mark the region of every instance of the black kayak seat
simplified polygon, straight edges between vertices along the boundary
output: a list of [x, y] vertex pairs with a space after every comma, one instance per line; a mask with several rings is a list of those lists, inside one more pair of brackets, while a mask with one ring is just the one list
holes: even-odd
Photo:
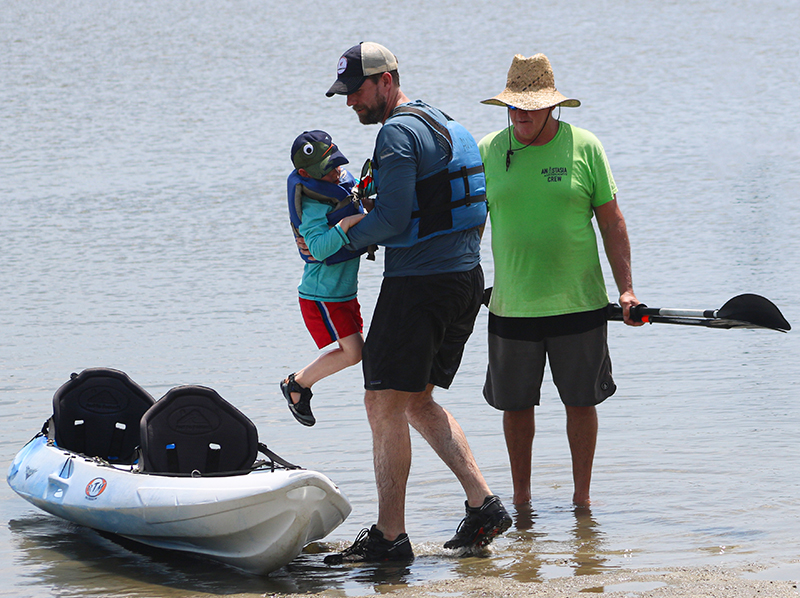
[[256, 426], [235, 407], [224, 399], [213, 389], [196, 385], [188, 385], [172, 388], [144, 414], [140, 422], [141, 456], [140, 468], [144, 471], [154, 473], [189, 474], [196, 472], [202, 474], [248, 470], [253, 466], [258, 452], [258, 438]]
[[53, 422], [55, 443], [60, 447], [91, 457], [98, 457], [112, 462], [131, 463], [135, 458], [135, 450], [140, 445], [139, 426], [141, 417], [155, 402], [152, 396], [123, 372], [114, 368], [86, 368], [80, 374], [74, 373], [55, 393], [53, 399]]

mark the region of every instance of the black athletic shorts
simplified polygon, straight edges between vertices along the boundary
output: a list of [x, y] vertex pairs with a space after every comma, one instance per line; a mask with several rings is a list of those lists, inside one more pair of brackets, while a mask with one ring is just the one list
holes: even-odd
[[459, 367], [465, 345], [473, 330], [474, 322], [481, 305], [484, 283], [483, 271], [479, 265], [470, 271], [422, 276], [384, 277], [361, 357], [366, 390], [384, 390], [389, 389], [407, 392], [422, 392], [430, 383], [443, 388], [449, 388]]

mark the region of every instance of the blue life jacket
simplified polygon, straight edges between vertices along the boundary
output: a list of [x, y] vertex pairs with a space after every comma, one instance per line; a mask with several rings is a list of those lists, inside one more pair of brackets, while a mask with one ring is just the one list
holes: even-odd
[[[446, 168], [416, 182], [414, 204], [410, 223], [403, 232], [379, 243], [388, 247], [409, 247], [421, 241], [437, 236], [482, 226], [486, 222], [487, 211], [484, 169], [478, 146], [473, 137], [464, 127], [446, 115], [446, 127], [426, 109], [410, 106], [400, 106], [394, 110], [390, 118], [406, 115], [412, 115], [421, 119], [440, 137], [440, 145], [448, 150], [450, 161]], [[380, 179], [379, 164], [373, 164], [373, 177], [378, 188]]]
[[[356, 182], [354, 178], [348, 171], [344, 170], [338, 184], [300, 176], [294, 169], [288, 178], [287, 185], [288, 205], [291, 227], [295, 238], [301, 237], [299, 230], [302, 219], [302, 196], [330, 205], [334, 208], [327, 216], [328, 225], [333, 228], [342, 218], [362, 212], [357, 204], [352, 201], [352, 190]], [[357, 251], [349, 251], [343, 247], [334, 254], [325, 259], [323, 263], [330, 265], [357, 258], [367, 251], [368, 247]], [[313, 257], [300, 252], [300, 256], [308, 263], [319, 263]]]

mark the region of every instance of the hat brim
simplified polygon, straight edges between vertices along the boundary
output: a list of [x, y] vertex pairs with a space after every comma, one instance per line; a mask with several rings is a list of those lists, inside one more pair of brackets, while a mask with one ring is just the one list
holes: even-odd
[[349, 160], [341, 152], [337, 150], [333, 157], [330, 159], [326, 168], [327, 172], [339, 166], [344, 165], [349, 163]]
[[364, 76], [359, 76], [357, 77], [339, 77], [329, 89], [326, 93], [326, 97], [331, 97], [334, 95], [348, 95], [357, 91], [368, 77]]
[[346, 157], [337, 149], [332, 155], [315, 164], [304, 167], [304, 169], [312, 178], [319, 179], [325, 176], [337, 167], [349, 163]]
[[579, 107], [581, 104], [580, 100], [568, 98], [556, 90], [551, 91], [543, 90], [536, 92], [514, 92], [507, 89], [496, 96], [482, 101], [483, 104], [510, 107], [531, 111], [549, 108], [558, 106], [571, 107]]

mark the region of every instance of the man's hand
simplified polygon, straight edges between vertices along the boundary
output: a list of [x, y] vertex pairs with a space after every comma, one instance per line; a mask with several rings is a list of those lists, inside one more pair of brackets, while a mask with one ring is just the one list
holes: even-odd
[[295, 239], [297, 245], [299, 249], [301, 254], [309, 257], [311, 262], [318, 262], [311, 254], [307, 246], [303, 237], [301, 236], [296, 236]]
[[631, 307], [639, 304], [640, 302], [636, 297], [632, 291], [621, 293], [619, 300], [620, 307], [622, 305], [625, 324], [632, 326], [641, 326], [645, 323], [640, 321], [635, 321], [630, 318], [630, 311]]
[[342, 219], [338, 222], [338, 226], [341, 228], [344, 233], [347, 233], [350, 228], [354, 226], [364, 218], [366, 214], [353, 214], [355, 215], [348, 216]]

